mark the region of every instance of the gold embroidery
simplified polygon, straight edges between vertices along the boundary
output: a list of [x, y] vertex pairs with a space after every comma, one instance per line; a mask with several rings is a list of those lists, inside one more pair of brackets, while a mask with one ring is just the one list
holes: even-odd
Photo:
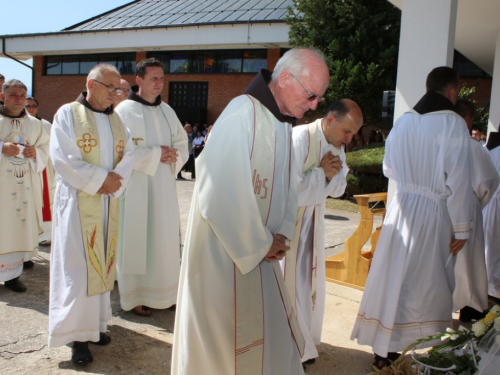
[[78, 140], [77, 143], [78, 147], [82, 149], [86, 153], [90, 153], [92, 150], [92, 148], [97, 146], [97, 140], [93, 138], [92, 137], [90, 133], [85, 133], [82, 135], [83, 139]]
[[136, 146], [137, 146], [139, 141], [144, 141], [144, 139], [142, 138], [132, 138], [133, 141]]
[[115, 148], [116, 153], [118, 154], [120, 159], [123, 157], [123, 153], [125, 145], [123, 140], [120, 140], [118, 144]]

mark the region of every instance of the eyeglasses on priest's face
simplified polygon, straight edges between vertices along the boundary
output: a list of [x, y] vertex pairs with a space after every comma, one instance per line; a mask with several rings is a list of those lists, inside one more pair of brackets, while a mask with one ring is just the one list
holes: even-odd
[[108, 92], [108, 93], [117, 95], [121, 95], [123, 91], [124, 90], [120, 88], [116, 88], [112, 85], [109, 85], [101, 82], [95, 79], [94, 80], [94, 81], [106, 87]]
[[31, 105], [29, 104], [24, 107], [30, 109], [35, 109], [39, 107], [36, 105]]
[[303, 89], [306, 92], [307, 96], [307, 100], [310, 101], [318, 100], [318, 102], [321, 102], [325, 100], [326, 99], [322, 96], [310, 93], [300, 82], [290, 71], [290, 74]]

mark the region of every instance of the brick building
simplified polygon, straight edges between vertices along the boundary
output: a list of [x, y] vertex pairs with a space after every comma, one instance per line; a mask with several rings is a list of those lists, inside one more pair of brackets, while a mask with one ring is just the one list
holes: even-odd
[[165, 71], [165, 85], [161, 97], [174, 108], [182, 121], [212, 124], [230, 100], [240, 94], [261, 68], [272, 69], [288, 45], [288, 27], [283, 20], [287, 13], [287, 7], [292, 5], [292, 0], [229, 0], [224, 2], [215, 0], [196, 1], [192, 0], [137, 0], [67, 28], [59, 32], [2, 36], [3, 42], [3, 54], [22, 60], [33, 57], [33, 94], [40, 102], [40, 115], [50, 120], [61, 105], [74, 100], [85, 87], [86, 77], [91, 68], [99, 62], [113, 63], [131, 85], [135, 84], [134, 69], [136, 63], [147, 57], [157, 57], [163, 62]]

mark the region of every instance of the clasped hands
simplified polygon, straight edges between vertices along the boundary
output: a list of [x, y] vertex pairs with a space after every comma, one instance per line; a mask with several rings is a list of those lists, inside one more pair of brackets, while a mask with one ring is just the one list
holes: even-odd
[[[20, 149], [16, 144], [10, 142], [6, 142], [3, 144], [2, 153], [5, 155], [11, 157], [17, 157], [19, 153]], [[25, 158], [36, 158], [36, 150], [35, 146], [25, 146], [25, 147], [22, 153]]]
[[118, 174], [112, 171], [110, 171], [107, 176], [103, 184], [97, 193], [100, 194], [109, 194], [107, 195], [113, 194], [120, 189], [121, 185], [122, 185], [121, 181], [123, 178]]
[[161, 148], [162, 154], [161, 152], [160, 162], [164, 164], [168, 164], [170, 165], [175, 162], [177, 161], [177, 149], [168, 147], [169, 146], [160, 146]]
[[328, 151], [324, 156], [321, 161], [320, 163], [320, 167], [324, 170], [325, 176], [328, 180], [329, 181], [335, 176], [339, 173], [342, 168], [342, 161], [341, 161], [339, 156], [334, 156], [331, 151]]
[[269, 262], [279, 261], [285, 257], [286, 253], [290, 248], [290, 246], [286, 245], [286, 240], [284, 236], [280, 234], [272, 234], [273, 238], [273, 242], [271, 247], [269, 251], [266, 255], [264, 259]]

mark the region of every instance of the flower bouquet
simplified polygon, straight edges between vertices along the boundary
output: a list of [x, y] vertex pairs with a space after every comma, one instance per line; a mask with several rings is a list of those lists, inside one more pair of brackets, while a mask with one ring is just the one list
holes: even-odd
[[[379, 370], [369, 375], [487, 375], [500, 374], [500, 306], [495, 305], [484, 318], [474, 323], [470, 331], [461, 325], [457, 331], [447, 327], [446, 332], [424, 338], [407, 347], [400, 358], [384, 369]], [[417, 354], [413, 351], [417, 346], [425, 342], [437, 340], [441, 339], [444, 343], [434, 347], [424, 354]]]

